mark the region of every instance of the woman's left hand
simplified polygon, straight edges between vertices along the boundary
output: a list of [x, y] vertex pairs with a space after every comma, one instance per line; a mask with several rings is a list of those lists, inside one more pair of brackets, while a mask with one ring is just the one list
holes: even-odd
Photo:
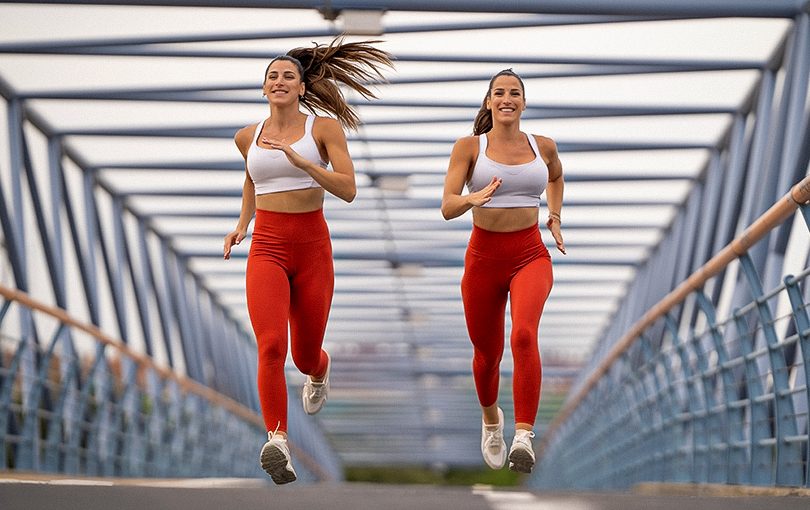
[[550, 216], [546, 224], [547, 228], [551, 231], [553, 237], [554, 237], [558, 250], [564, 254], [566, 254], [565, 248], [560, 228], [560, 222], [551, 217]]

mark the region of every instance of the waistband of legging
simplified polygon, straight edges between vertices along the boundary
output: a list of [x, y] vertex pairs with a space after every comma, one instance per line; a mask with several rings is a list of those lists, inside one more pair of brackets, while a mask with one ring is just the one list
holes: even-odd
[[520, 254], [526, 250], [545, 249], [540, 232], [538, 223], [525, 229], [508, 232], [490, 231], [474, 225], [469, 244], [469, 248], [479, 254], [489, 258], [502, 259], [508, 259]]
[[253, 237], [258, 238], [265, 236], [284, 239], [294, 242], [309, 242], [329, 237], [329, 231], [323, 213], [323, 209], [301, 213], [291, 213], [279, 212], [257, 209], [254, 224]]

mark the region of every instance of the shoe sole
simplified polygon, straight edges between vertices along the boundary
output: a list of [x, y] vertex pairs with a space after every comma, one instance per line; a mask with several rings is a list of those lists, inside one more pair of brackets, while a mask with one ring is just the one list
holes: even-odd
[[287, 469], [288, 460], [282, 451], [274, 445], [270, 445], [266, 444], [262, 450], [260, 458], [261, 466], [265, 472], [267, 472], [276, 484], [284, 484], [292, 482], [297, 479], [295, 472]]
[[516, 449], [509, 453], [510, 468], [511, 471], [529, 474], [532, 471], [535, 461], [530, 452], [523, 449]]

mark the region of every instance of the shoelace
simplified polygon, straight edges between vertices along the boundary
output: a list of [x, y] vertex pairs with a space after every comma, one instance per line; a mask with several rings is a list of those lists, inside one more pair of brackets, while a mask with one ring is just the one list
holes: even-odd
[[271, 441], [276, 436], [277, 432], [280, 427], [280, 421], [279, 421], [275, 430], [271, 432], [268, 432], [268, 437]]
[[485, 448], [491, 451], [495, 449], [499, 449], [502, 439], [502, 433], [498, 430], [489, 432], [487, 429], [487, 434], [488, 436], [485, 442]]
[[515, 436], [515, 441], [522, 443], [528, 447], [531, 447], [531, 439], [535, 437], [534, 432], [530, 431], [524, 432], [518, 432]]
[[309, 399], [314, 399], [321, 398], [323, 394], [325, 386], [325, 381], [319, 383], [317, 382], [310, 381], [308, 385], [310, 391], [309, 394]]

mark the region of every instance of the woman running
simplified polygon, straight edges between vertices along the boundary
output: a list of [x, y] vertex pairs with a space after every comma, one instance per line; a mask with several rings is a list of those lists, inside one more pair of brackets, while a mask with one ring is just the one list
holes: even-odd
[[[349, 154], [343, 126], [356, 130], [359, 119], [346, 102], [338, 87], [338, 81], [370, 99], [375, 96], [362, 84], [384, 81], [379, 69], [382, 65], [391, 67], [391, 55], [366, 43], [347, 43], [337, 40], [328, 45], [294, 49], [270, 62], [265, 74], [262, 92], [270, 106], [270, 116], [261, 122], [245, 127], [236, 133], [235, 142], [246, 162], [241, 211], [236, 229], [224, 238], [224, 258], [229, 259], [232, 248], [246, 238], [249, 222], [256, 215], [246, 270], [247, 306], [258, 345], [258, 389], [263, 417], [268, 431], [268, 442], [263, 446], [260, 457], [262, 467], [278, 485], [296, 480], [287, 443], [287, 389], [285, 375], [289, 325], [292, 359], [298, 370], [307, 375], [302, 397], [304, 410], [313, 416], [324, 407], [329, 388], [330, 356], [321, 348], [334, 288], [334, 274], [330, 236], [322, 210], [325, 191], [349, 203], [355, 198], [356, 188], [353, 164]], [[320, 111], [334, 115], [336, 119], [306, 114], [299, 110], [302, 105], [312, 113]]]
[[[513, 386], [516, 432], [509, 452], [510, 470], [530, 474], [535, 461], [531, 440], [535, 436], [532, 431], [539, 404], [542, 373], [537, 337], [539, 321], [553, 282], [551, 258], [541, 239], [538, 223], [541, 194], [545, 191], [549, 214], [546, 224], [561, 252], [566, 253], [560, 229], [560, 217], [563, 195], [563, 175], [556, 145], [550, 138], [525, 133], [520, 130], [520, 116], [526, 106], [523, 81], [510, 68], [495, 75], [474, 124], [473, 136], [459, 139], [454, 145], [444, 185], [442, 212], [445, 219], [455, 218], [472, 209], [473, 229], [465, 257], [465, 268], [461, 289], [467, 327], [474, 348], [473, 371], [477, 394], [483, 413], [481, 450], [486, 463], [495, 470], [504, 467], [507, 455], [503, 436], [504, 416], [497, 402], [501, 361], [504, 348], [504, 326], [506, 302], [510, 299], [512, 326], [510, 342], [514, 361]], [[461, 195], [466, 183], [469, 193]]]

